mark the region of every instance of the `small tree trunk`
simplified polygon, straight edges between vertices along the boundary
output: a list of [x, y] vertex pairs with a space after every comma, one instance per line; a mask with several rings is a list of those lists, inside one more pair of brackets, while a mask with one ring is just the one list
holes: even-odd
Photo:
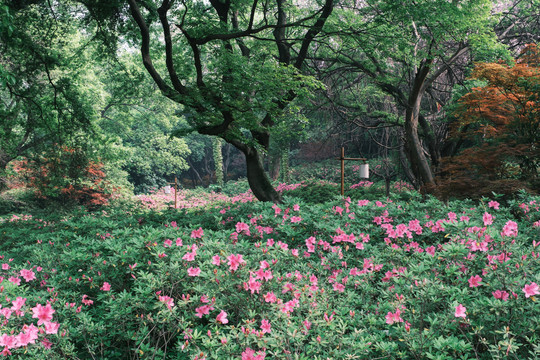
[[284, 183], [288, 183], [290, 179], [289, 178], [289, 146], [287, 143], [287, 146], [283, 148], [281, 156], [280, 180]]
[[224, 182], [223, 175], [223, 167], [222, 144], [222, 140], [217, 137], [212, 138], [213, 151], [213, 155], [215, 170], [216, 182], [218, 186], [223, 187]]
[[246, 146], [246, 149], [243, 151], [246, 158], [247, 172], [247, 178], [251, 189], [256, 198], [261, 201], [267, 201], [276, 203], [280, 203], [282, 202], [280, 194], [274, 189], [265, 171], [258, 152], [253, 146]]
[[232, 145], [225, 143], [225, 155], [223, 163], [224, 178], [224, 182], [225, 181], [230, 178], [229, 173], [229, 166], [231, 162], [231, 149]]

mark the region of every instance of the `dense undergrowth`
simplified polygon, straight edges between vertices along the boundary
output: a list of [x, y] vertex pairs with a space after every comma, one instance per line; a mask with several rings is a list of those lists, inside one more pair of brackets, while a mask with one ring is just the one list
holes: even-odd
[[[456, 201], [447, 204], [406, 191], [385, 199], [362, 185], [350, 199], [313, 191], [311, 199], [299, 184], [281, 187], [286, 199], [280, 206], [253, 201], [246, 194], [235, 198], [224, 188], [220, 194], [191, 196], [199, 198], [199, 206], [170, 209], [171, 199], [165, 197], [150, 208], [125, 206], [92, 212], [82, 210], [61, 214], [9, 214], [0, 219], [1, 306], [0, 351], [15, 358], [56, 359], [364, 359], [537, 359], [540, 355], [540, 260], [540, 199], [527, 196], [501, 203], [486, 199], [480, 202]], [[322, 202], [309, 201], [320, 195]]]

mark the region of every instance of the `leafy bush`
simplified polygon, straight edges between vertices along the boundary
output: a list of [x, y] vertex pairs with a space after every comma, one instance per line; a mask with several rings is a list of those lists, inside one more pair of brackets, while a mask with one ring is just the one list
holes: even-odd
[[[452, 359], [537, 358], [540, 354], [539, 256], [540, 198], [526, 198], [510, 201], [505, 207], [494, 200], [449, 202], [448, 207], [432, 197], [423, 202], [413, 199], [409, 203], [389, 200], [346, 200], [335, 198], [320, 204], [310, 204], [287, 195], [282, 206], [258, 202], [217, 203], [200, 208], [166, 209], [161, 212], [114, 209], [97, 213], [82, 212], [64, 216], [40, 218], [23, 213], [0, 219], [3, 290], [2, 311], [6, 319], [0, 335], [5, 350], [16, 356], [53, 359], [123, 358], [140, 359], [270, 359], [347, 358]], [[39, 335], [25, 348], [5, 344], [9, 337], [23, 337], [33, 323]], [[54, 317], [39, 324], [31, 309], [50, 304]], [[16, 298], [27, 299], [20, 315], [13, 309]], [[59, 328], [46, 333], [57, 322]]]
[[106, 204], [115, 188], [107, 181], [103, 164], [90, 159], [82, 149], [70, 148], [63, 146], [51, 148], [48, 154], [43, 154], [29, 160], [25, 159], [16, 163], [17, 170], [12, 183], [17, 184], [16, 188], [25, 187], [33, 189], [37, 198], [43, 200], [44, 203], [52, 201], [67, 205], [77, 204], [88, 206], [101, 206]]
[[297, 198], [302, 201], [310, 204], [314, 204], [323, 203], [336, 198], [340, 192], [338, 184], [322, 181], [308, 181], [310, 182], [305, 182], [300, 186], [295, 189], [291, 190], [285, 190], [284, 194], [293, 198]]

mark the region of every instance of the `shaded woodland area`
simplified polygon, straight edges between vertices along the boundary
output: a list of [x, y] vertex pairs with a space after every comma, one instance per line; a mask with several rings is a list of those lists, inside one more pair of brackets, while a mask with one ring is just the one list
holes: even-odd
[[442, 196], [478, 197], [493, 193], [512, 193], [522, 188], [538, 193], [539, 125], [539, 4], [537, 0], [471, 1], [424, 0], [408, 3], [387, 0], [263, 1], [117, 1], [84, 0], [76, 1], [3, 1], [0, 6], [0, 176], [2, 188], [32, 187], [43, 198], [71, 197], [83, 201], [103, 202], [112, 192], [149, 192], [179, 178], [185, 187], [204, 186], [245, 177], [258, 200], [280, 202], [272, 181], [288, 181], [291, 167], [335, 157], [342, 146], [349, 154], [363, 157], [380, 165], [378, 177], [405, 180], [418, 189]]

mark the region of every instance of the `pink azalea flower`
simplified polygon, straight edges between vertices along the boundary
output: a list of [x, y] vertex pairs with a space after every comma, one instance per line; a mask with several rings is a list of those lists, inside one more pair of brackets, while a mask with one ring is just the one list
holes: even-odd
[[27, 299], [26, 298], [18, 297], [17, 296], [16, 300], [12, 301], [13, 306], [11, 308], [12, 311], [19, 311], [25, 303]]
[[250, 236], [250, 232], [249, 225], [245, 223], [241, 222], [238, 222], [235, 227], [236, 227], [236, 232], [241, 235], [242, 231], [245, 235]]
[[52, 320], [52, 315], [55, 311], [51, 306], [49, 303], [45, 306], [40, 305], [42, 304], [37, 304], [36, 307], [32, 308], [33, 314], [32, 318], [37, 318], [38, 320], [38, 325], [48, 322]]
[[20, 285], [21, 279], [17, 277], [13, 277], [13, 276], [8, 279], [8, 281], [9, 281], [14, 284], [18, 286]]
[[231, 254], [231, 255], [226, 258], [229, 260], [228, 266], [229, 264], [230, 268], [230, 272], [235, 271], [238, 269], [239, 265], [244, 264], [246, 263], [241, 254]]
[[176, 241], [176, 246], [180, 247], [183, 246], [183, 242], [181, 238], [177, 238]]
[[38, 338], [37, 333], [35, 334], [31, 332], [21, 332], [16, 336], [17, 342], [17, 346], [19, 347], [23, 346], [22, 347], [26, 346], [30, 344], [34, 344], [36, 339]]
[[492, 224], [493, 222], [493, 216], [490, 214], [486, 212], [485, 212], [483, 216], [484, 227]]
[[195, 309], [197, 317], [202, 318], [203, 315], [209, 314], [210, 311], [214, 309], [211, 305], [204, 305]]
[[10, 266], [9, 264], [5, 263], [3, 264], [2, 265], [2, 270], [9, 270]]
[[465, 307], [461, 304], [460, 304], [456, 307], [455, 312], [455, 317], [459, 317], [466, 318], [466, 307]]
[[227, 318], [227, 314], [226, 312], [222, 310], [218, 315], [216, 318], [217, 323], [226, 324], [229, 322]]
[[105, 291], [110, 291], [111, 287], [111, 286], [108, 282], [104, 282], [101, 288], [99, 289]]
[[429, 255], [434, 256], [435, 256], [435, 247], [433, 246], [431, 246], [425, 249], [425, 250]]
[[248, 282], [243, 284], [246, 291], [248, 290], [251, 291], [251, 294], [255, 294], [253, 293], [255, 292], [259, 293], [259, 291], [261, 287], [261, 282], [256, 281], [256, 277], [255, 279], [251, 274]]
[[86, 305], [91, 305], [93, 304], [93, 300], [88, 299], [88, 295], [84, 294], [82, 298], [82, 303]]
[[502, 299], [500, 300], [507, 301], [509, 297], [509, 296], [508, 292], [499, 290], [494, 291], [496, 292], [492, 292], [493, 296], [497, 299]]
[[182, 258], [183, 260], [190, 261], [194, 261], [196, 254], [196, 250], [193, 250], [193, 251], [186, 253]]
[[59, 327], [59, 323], [51, 322], [46, 322], [45, 325], [45, 330], [46, 334], [56, 334], [58, 331]]
[[193, 230], [191, 234], [191, 238], [197, 239], [198, 238], [202, 238], [202, 237], [204, 234], [204, 232], [202, 228], [200, 227], [199, 229], [195, 230]]
[[512, 221], [508, 221], [503, 228], [501, 235], [506, 236], [510, 236], [514, 237], [517, 236], [518, 232], [518, 226], [516, 222]]
[[469, 280], [468, 279], [469, 285], [469, 287], [476, 287], [480, 286], [479, 282], [483, 280], [482, 279], [479, 275], [474, 275], [476, 276], [471, 276]]
[[241, 360], [264, 360], [266, 355], [267, 354], [263, 351], [261, 351], [257, 353], [253, 350], [249, 348], [245, 348], [247, 349], [241, 354]]
[[3, 346], [7, 348], [5, 349], [14, 348], [16, 345], [16, 338], [15, 336], [11, 336], [7, 334], [2, 334], [4, 335], [0, 336], [0, 346]]
[[370, 202], [369, 200], [359, 200], [357, 206], [361, 207], [363, 206], [367, 206]]
[[385, 318], [386, 318], [386, 323], [391, 325], [392, 324], [396, 322], [401, 322], [405, 321], [401, 318], [400, 314], [401, 312], [399, 308], [397, 308], [395, 313], [389, 312], [387, 314]]
[[266, 319], [262, 319], [261, 325], [261, 329], [263, 333], [270, 333], [271, 331], [271, 327], [270, 322]]
[[221, 260], [219, 255], [216, 255], [212, 257], [212, 264], [217, 265], [215, 266], [219, 266], [221, 264]]
[[540, 294], [539, 290], [539, 286], [534, 282], [530, 283], [532, 284], [525, 285], [523, 289], [521, 290], [525, 293], [525, 297], [528, 298], [531, 296], [537, 295]]
[[492, 208], [496, 210], [500, 209], [499, 208], [499, 204], [500, 205], [497, 201], [491, 201], [488, 203], [488, 207]]
[[166, 239], [163, 244], [164, 247], [170, 247], [172, 244], [172, 240], [168, 239]]
[[188, 275], [193, 277], [198, 276], [200, 275], [201, 271], [199, 267], [193, 268], [194, 267], [190, 267], [188, 270]]
[[290, 223], [298, 223], [302, 221], [302, 218], [298, 216], [292, 216], [290, 221], [292, 222]]
[[263, 296], [265, 300], [265, 302], [270, 303], [275, 303], [277, 300], [277, 298], [273, 292], [269, 292], [264, 295]]
[[173, 309], [171, 308], [175, 306], [174, 301], [174, 299], [168, 296], [161, 296], [160, 294], [159, 299], [159, 301], [164, 303], [170, 311], [171, 310]]

